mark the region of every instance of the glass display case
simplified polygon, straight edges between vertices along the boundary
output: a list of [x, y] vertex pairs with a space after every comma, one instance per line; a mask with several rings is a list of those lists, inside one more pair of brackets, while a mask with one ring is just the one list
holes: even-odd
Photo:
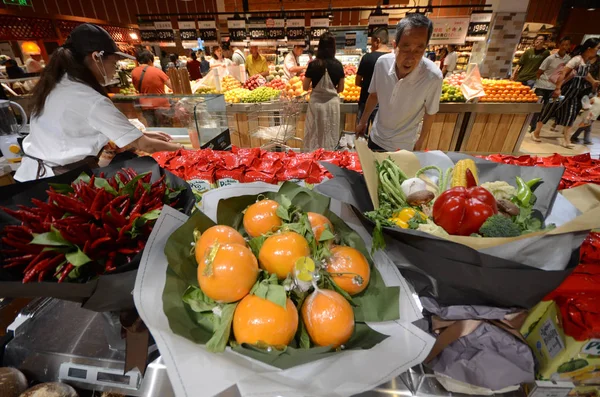
[[217, 150], [226, 150], [231, 144], [230, 135], [227, 121], [226, 106], [223, 95], [209, 94], [195, 95], [111, 95], [111, 99], [117, 108], [130, 119], [132, 123], [142, 129], [153, 131], [162, 131], [172, 136], [174, 141], [192, 148], [213, 148]]

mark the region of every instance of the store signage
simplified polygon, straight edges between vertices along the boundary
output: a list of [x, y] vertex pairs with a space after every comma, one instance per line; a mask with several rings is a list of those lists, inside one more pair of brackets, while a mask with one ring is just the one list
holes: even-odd
[[466, 38], [467, 41], [485, 41], [490, 28], [493, 13], [489, 12], [481, 13], [473, 12], [471, 16]]
[[381, 15], [373, 15], [369, 16], [368, 35], [368, 37], [371, 37], [372, 33], [377, 29], [383, 27], [387, 28], [389, 24], [389, 14], [385, 14]]
[[241, 42], [245, 40], [247, 36], [246, 27], [246, 23], [245, 19], [230, 19], [227, 21], [229, 33], [231, 43], [232, 42]]
[[464, 44], [466, 37], [470, 21], [466, 16], [465, 18], [432, 18], [433, 26], [433, 33], [430, 41], [430, 45]]
[[199, 38], [203, 40], [205, 44], [211, 44], [216, 45], [218, 42], [218, 38], [217, 33], [216, 24], [214, 19], [207, 19], [205, 20], [198, 20], [199, 34]]
[[32, 6], [32, 4], [31, 0], [3, 0], [3, 3], [8, 5], [25, 6]]
[[312, 17], [310, 23], [311, 28], [310, 33], [310, 37], [311, 41], [318, 41], [323, 34], [328, 32], [329, 28], [329, 17]]
[[265, 40], [268, 38], [267, 34], [267, 30], [266, 23], [265, 19], [259, 18], [253, 18], [249, 20], [248, 27], [248, 35], [251, 41], [256, 40]]
[[282, 18], [267, 18], [266, 21], [266, 32], [268, 40], [279, 40], [285, 38], [285, 20]]
[[305, 18], [298, 18], [296, 19], [287, 19], [287, 28], [286, 32], [288, 41], [304, 41], [306, 36], [305, 29]]
[[356, 39], [357, 35], [356, 32], [350, 32], [345, 34], [345, 48], [348, 49], [352, 49], [356, 48]]
[[141, 22], [137, 25], [139, 25], [141, 39], [142, 43], [153, 43], [158, 41], [155, 26], [153, 22]]
[[178, 21], [178, 25], [179, 29], [180, 37], [182, 41], [196, 41], [198, 37], [198, 34], [196, 29], [196, 25], [195, 21]]
[[158, 40], [162, 42], [165, 41], [174, 41], [175, 39], [172, 24], [170, 21], [155, 21], [154, 24], [156, 31], [156, 36]]

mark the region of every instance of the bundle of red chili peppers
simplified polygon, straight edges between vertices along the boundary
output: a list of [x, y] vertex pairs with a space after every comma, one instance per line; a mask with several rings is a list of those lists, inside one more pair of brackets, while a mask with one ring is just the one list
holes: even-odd
[[3, 268], [22, 268], [24, 283], [34, 280], [42, 281], [53, 278], [61, 282], [66, 279], [85, 280], [98, 275], [114, 271], [117, 267], [130, 262], [134, 256], [143, 250], [154, 223], [164, 204], [176, 206], [180, 190], [171, 189], [167, 184], [164, 175], [151, 185], [152, 173], [138, 174], [131, 169], [123, 169], [113, 177], [105, 179], [103, 174], [98, 177], [83, 174], [70, 185], [51, 185], [46, 202], [36, 199], [31, 200], [33, 207], [19, 205], [19, 210], [3, 209], [6, 213], [21, 221], [21, 225], [4, 226], [2, 241], [4, 261]]

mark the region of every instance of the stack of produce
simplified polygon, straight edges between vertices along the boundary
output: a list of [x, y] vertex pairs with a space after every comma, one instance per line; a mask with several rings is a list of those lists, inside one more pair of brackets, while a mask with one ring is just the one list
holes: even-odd
[[270, 68], [270, 72], [268, 76], [266, 77], [266, 81], [268, 82], [275, 79], [279, 78], [279, 79], [283, 78], [285, 74], [284, 73], [283, 66], [279, 65], [275, 65]]
[[464, 72], [460, 73], [452, 74], [444, 78], [444, 82], [451, 86], [456, 87], [460, 87], [466, 77], [466, 74], [467, 73]]
[[266, 81], [264, 77], [260, 75], [256, 75], [247, 79], [245, 83], [243, 84], [243, 88], [250, 89], [248, 90], [253, 90], [259, 87], [264, 85]]
[[19, 225], [4, 226], [2, 242], [4, 259], [3, 268], [10, 271], [18, 270], [23, 276], [23, 282], [38, 281], [73, 281], [84, 282], [102, 274], [114, 272], [118, 268], [132, 261], [133, 257], [142, 251], [164, 204], [176, 206], [180, 190], [173, 190], [166, 184], [164, 176], [150, 184], [152, 173], [136, 174], [132, 169], [124, 169], [111, 178], [82, 175], [69, 185], [51, 185], [46, 202], [32, 198], [32, 207], [20, 206], [18, 211], [3, 208], [5, 213], [23, 222]]
[[122, 88], [119, 89], [119, 94], [122, 95], [137, 95], [137, 90], [130, 84], [129, 86]]
[[286, 82], [280, 78], [276, 78], [269, 81], [264, 85], [267, 87], [269, 87], [282, 91], [286, 89]]
[[526, 86], [521, 83], [504, 79], [498, 80], [486, 79], [482, 79], [482, 82], [486, 96], [479, 98], [479, 102], [537, 102], [538, 98], [532, 89]]
[[[401, 168], [390, 159], [386, 159], [376, 165], [379, 172], [379, 185], [378, 192], [380, 207], [365, 214], [377, 224], [374, 236], [374, 246], [381, 247], [385, 245], [381, 233], [381, 226], [393, 226], [420, 230], [441, 237], [452, 235], [480, 237], [514, 237], [543, 230], [554, 228], [554, 225], [544, 225], [542, 220], [533, 216], [533, 206], [536, 200], [533, 190], [543, 181], [538, 178], [526, 181], [516, 176], [517, 189], [505, 181], [496, 181], [479, 184], [477, 167], [472, 159], [459, 160], [452, 169], [448, 169], [444, 174], [437, 166], [427, 166], [418, 171], [413, 178], [408, 178]], [[433, 190], [423, 178], [425, 171], [437, 171], [438, 181]]]
[[237, 88], [241, 88], [242, 84], [232, 76], [230, 75], [225, 75], [221, 81], [221, 91], [224, 93], [230, 90]]
[[440, 102], [465, 102], [466, 100], [461, 91], [460, 86], [453, 85], [448, 83], [444, 80], [442, 87], [442, 94], [440, 98]]
[[303, 89], [303, 83], [300, 77], [295, 76], [289, 80], [283, 92], [286, 97], [291, 98], [302, 96], [307, 93]]
[[246, 94], [241, 100], [241, 102], [248, 103], [253, 103], [266, 102], [270, 101], [279, 97], [281, 91], [268, 87], [259, 87]]
[[371, 271], [368, 260], [360, 250], [346, 244], [344, 238], [336, 238], [333, 222], [321, 213], [304, 211], [282, 195], [281, 204], [272, 199], [261, 199], [243, 210], [243, 231], [249, 238], [248, 243], [239, 231], [227, 225], [216, 225], [196, 234], [195, 253], [199, 288], [191, 285], [181, 299], [200, 315], [210, 317], [217, 308], [221, 313], [218, 325], [213, 328], [213, 336], [206, 344], [208, 351], [223, 352], [229, 343], [230, 334], [237, 345], [254, 345], [258, 348], [283, 349], [295, 340], [294, 346], [303, 349], [320, 346], [338, 348], [348, 342], [355, 330], [355, 315], [350, 301], [369, 286]]
[[346, 64], [348, 65], [344, 65], [344, 72], [346, 77], [357, 74], [357, 68], [356, 66], [351, 64]]
[[291, 180], [313, 184], [318, 183], [332, 176], [318, 163], [322, 161], [329, 162], [340, 167], [350, 169], [354, 171], [361, 172], [358, 156], [355, 152], [325, 151], [321, 149], [313, 152], [299, 154], [292, 152], [268, 152], [258, 148], [244, 149], [233, 147], [232, 151], [214, 151], [210, 149], [195, 150], [184, 150], [177, 152], [160, 152], [152, 155], [160, 166], [170, 171], [184, 179], [196, 190], [201, 191], [234, 183], [261, 181], [274, 184], [280, 182]]
[[225, 92], [224, 94], [224, 98], [227, 103], [239, 103], [251, 92], [248, 89], [239, 87], [240, 88], [235, 88]]
[[216, 89], [212, 87], [206, 87], [202, 86], [198, 88], [197, 88], [195, 92], [195, 94], [216, 94], [218, 93]]
[[344, 91], [340, 94], [340, 98], [347, 102], [358, 102], [360, 96], [361, 88], [355, 85], [356, 75], [346, 76], [344, 86]]

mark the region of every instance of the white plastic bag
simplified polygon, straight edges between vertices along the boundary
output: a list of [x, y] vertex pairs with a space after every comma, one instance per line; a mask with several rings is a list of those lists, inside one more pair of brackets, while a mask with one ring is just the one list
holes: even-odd
[[460, 88], [463, 95], [467, 101], [471, 100], [471, 99], [485, 96], [484, 89], [481, 80], [481, 76], [478, 67], [478, 65], [474, 63], [470, 63], [468, 66], [466, 76]]

